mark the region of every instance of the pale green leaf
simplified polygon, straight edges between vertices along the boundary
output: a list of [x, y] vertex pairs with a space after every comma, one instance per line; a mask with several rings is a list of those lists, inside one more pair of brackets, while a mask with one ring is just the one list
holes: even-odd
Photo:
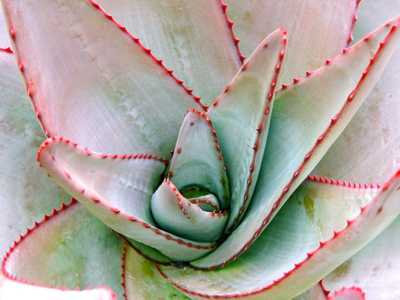
[[358, 253], [349, 260], [342, 264], [323, 280], [323, 285], [330, 291], [337, 291], [344, 287], [357, 286], [363, 290], [367, 299], [376, 299], [395, 300], [400, 298], [400, 291], [398, 288], [400, 281], [400, 277], [399, 273], [400, 267], [400, 243], [399, 239], [400, 229], [400, 218], [398, 217], [389, 227], [374, 240]]
[[49, 136], [61, 135], [96, 151], [117, 153], [140, 152], [150, 152], [166, 156], [173, 148], [181, 122], [187, 109], [199, 106], [179, 82], [134, 38], [107, 17], [90, 1], [59, 1], [45, 0], [38, 2], [33, 0], [11, 1], [7, 0], [3, 3], [10, 27], [15, 33], [14, 47], [19, 61], [22, 65], [27, 85], [43, 124]]
[[245, 55], [249, 55], [264, 37], [279, 27], [284, 27], [288, 32], [289, 38], [287, 59], [285, 61], [281, 82], [289, 83], [294, 77], [303, 76], [308, 71], [318, 67], [328, 58], [337, 55], [342, 48], [346, 46], [350, 37], [357, 6], [357, 0], [331, 0], [327, 1], [313, 0], [299, 0], [259, 1], [251, 0], [245, 1], [227, 0], [229, 14], [235, 22], [234, 30], [240, 39], [240, 47]]
[[200, 95], [204, 103], [210, 103], [218, 94], [222, 88], [234, 75], [240, 66], [240, 59], [220, 2], [213, 0], [190, 1], [186, 0], [161, 1], [155, 0], [100, 0], [99, 4], [112, 15], [132, 33], [140, 37], [144, 45], [152, 49], [158, 57], [163, 59], [168, 67], [173, 69], [179, 77], [185, 81], [189, 87], [193, 89], [195, 94]]
[[199, 188], [204, 189], [213, 194], [217, 197], [221, 209], [226, 208], [229, 204], [229, 185], [220, 145], [213, 127], [206, 114], [195, 111], [191, 111], [187, 113], [181, 126], [173, 155], [170, 162], [169, 168], [168, 177], [181, 192], [193, 188]]
[[313, 74], [300, 82], [280, 92], [277, 96], [272, 114], [271, 126], [261, 169], [252, 202], [243, 221], [229, 237], [212, 253], [206, 257], [192, 263], [194, 266], [204, 268], [220, 266], [236, 258], [251, 244], [268, 224], [282, 205], [312, 170], [347, 125], [377, 81], [399, 42], [400, 36], [397, 25], [399, 21], [395, 20], [388, 23], [369, 35], [367, 40], [361, 41], [333, 60], [327, 65], [313, 72]]
[[16, 65], [14, 56], [0, 51], [0, 95], [1, 99], [0, 110], [0, 183], [0, 207], [1, 211], [0, 224], [0, 258], [18, 235], [35, 221], [55, 207], [59, 206], [62, 201], [67, 201], [70, 197], [48, 179], [46, 175], [40, 170], [35, 161], [35, 153], [44, 137], [36, 120], [28, 99], [25, 95], [25, 90]]
[[[400, 110], [400, 91], [399, 87], [400, 77], [400, 51], [398, 50], [391, 59], [381, 78], [357, 114], [321, 162], [313, 173], [333, 177], [356, 181], [371, 182], [380, 182], [400, 166], [400, 132], [399, 128]], [[358, 20], [356, 28], [357, 37], [389, 18], [400, 14], [400, 0], [383, 0], [379, 1], [365, 0], [361, 2], [359, 22]]]
[[385, 229], [400, 214], [400, 202], [398, 201], [400, 193], [400, 170], [378, 190], [374, 187], [351, 185], [324, 178], [306, 182], [296, 192], [273, 221], [248, 251], [236, 261], [220, 269], [212, 271], [204, 271], [187, 268], [180, 269], [169, 266], [160, 266], [162, 274], [187, 294], [200, 298], [219, 297], [241, 299], [285, 300], [293, 298], [312, 286], [326, 274], [348, 259]]
[[[3, 262], [3, 273], [7, 278], [25, 282], [36, 285], [62, 289], [77, 289], [96, 288], [102, 286], [108, 287], [115, 291], [122, 299], [123, 292], [121, 278], [121, 262], [123, 243], [114, 232], [88, 213], [86, 209], [75, 201], [56, 211], [29, 230], [18, 240], [7, 254]], [[8, 299], [20, 299], [16, 296]]]
[[238, 223], [245, 212], [250, 202], [258, 176], [264, 151], [269, 128], [270, 118], [273, 105], [275, 87], [285, 52], [286, 41], [286, 33], [281, 30], [277, 30], [261, 42], [233, 79], [211, 105], [208, 113], [216, 129], [228, 171], [229, 180], [231, 189], [230, 216], [227, 230], [231, 230]]
[[82, 148], [62, 138], [52, 138], [44, 142], [38, 153], [38, 160], [41, 165], [57, 183], [82, 203], [95, 215], [106, 224], [118, 232], [130, 238], [155, 248], [168, 257], [181, 260], [190, 260], [199, 257], [212, 250], [213, 245], [209, 243], [198, 243], [183, 239], [157, 228], [153, 220], [150, 209], [150, 201], [153, 193], [160, 183], [165, 167], [165, 161], [151, 155], [145, 154], [121, 155], [110, 155], [90, 152], [87, 148]]
[[[151, 211], [155, 221], [162, 229], [181, 237], [201, 242], [216, 242], [221, 236], [228, 218], [227, 211], [220, 211], [216, 212], [203, 210], [199, 205], [192, 203], [190, 199], [185, 198], [179, 191], [177, 187], [167, 178], [155, 192], [151, 200]], [[216, 197], [211, 194], [201, 197], [205, 201], [212, 202], [208, 198]]]

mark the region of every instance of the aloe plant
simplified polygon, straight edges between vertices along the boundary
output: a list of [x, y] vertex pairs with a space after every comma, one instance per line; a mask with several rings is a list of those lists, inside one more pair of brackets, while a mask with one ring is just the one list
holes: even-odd
[[398, 299], [398, 255], [400, 168], [399, 103], [399, 51], [395, 52], [400, 40], [400, 2], [367, 0], [361, 4], [357, 1], [224, 1], [78, 0], [2, 0], [5, 24], [0, 39], [0, 82], [2, 99], [0, 113], [1, 253], [3, 257], [0, 290], [0, 299], [310, 299]]

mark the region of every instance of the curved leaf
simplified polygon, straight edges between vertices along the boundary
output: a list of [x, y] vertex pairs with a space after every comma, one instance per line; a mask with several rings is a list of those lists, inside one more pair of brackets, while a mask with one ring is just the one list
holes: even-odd
[[325, 288], [333, 293], [342, 289], [343, 287], [356, 286], [362, 289], [367, 299], [379, 299], [392, 300], [399, 299], [400, 293], [398, 287], [400, 280], [399, 276], [400, 260], [399, 254], [400, 250], [400, 242], [398, 238], [400, 233], [400, 216], [382, 233], [357, 254], [340, 266], [323, 280], [323, 284]]
[[[167, 178], [159, 187], [153, 195], [151, 202], [151, 208], [152, 214], [157, 224], [168, 232], [173, 233], [179, 236], [196, 241], [205, 242], [213, 242], [219, 239], [223, 232], [228, 216], [226, 211], [220, 211], [216, 212], [203, 210], [200, 206], [193, 203], [182, 195], [174, 184]], [[207, 201], [207, 198], [214, 197], [213, 195], [207, 195], [202, 199]]]
[[33, 0], [12, 1], [8, 0], [3, 2], [12, 36], [15, 50], [31, 97], [48, 136], [64, 136], [96, 151], [120, 153], [141, 152], [151, 152], [164, 156], [168, 155], [175, 143], [179, 127], [186, 110], [191, 107], [201, 107], [190, 94], [189, 90], [147, 49], [138, 40], [117, 24], [102, 11], [94, 1], [57, 1], [47, 0], [38, 2]]
[[180, 269], [169, 266], [159, 266], [162, 274], [188, 295], [200, 298], [227, 299], [291, 299], [309, 288], [324, 276], [354, 254], [385, 229], [400, 214], [400, 170], [378, 190], [373, 187], [361, 187], [325, 180], [308, 181], [294, 194], [281, 211], [250, 249], [236, 261], [219, 270], [211, 271], [194, 270], [189, 268]]
[[223, 243], [209, 255], [191, 264], [196, 267], [205, 268], [222, 266], [228, 262], [234, 260], [250, 246], [269, 223], [278, 210], [316, 165], [349, 122], [377, 81], [399, 42], [400, 36], [398, 28], [399, 18], [384, 25], [336, 58], [328, 61], [327, 65], [317, 70], [305, 79], [278, 93], [272, 114], [271, 125], [260, 173], [251, 204], [243, 221]]
[[94, 153], [62, 138], [51, 138], [44, 142], [38, 153], [38, 161], [54, 179], [59, 184], [67, 191], [86, 206], [91, 212], [106, 224], [118, 232], [130, 238], [155, 248], [168, 257], [178, 260], [189, 260], [200, 257], [213, 249], [213, 245], [209, 243], [199, 243], [183, 239], [157, 228], [153, 220], [150, 209], [150, 200], [160, 181], [164, 171], [166, 162], [149, 154], [114, 155]]
[[[400, 77], [400, 51], [396, 51], [389, 63], [382, 77], [350, 124], [331, 148], [313, 173], [315, 174], [356, 181], [371, 182], [380, 182], [400, 166], [400, 133], [399, 129], [400, 107], [400, 91], [399, 87]], [[364, 0], [360, 8], [360, 17], [356, 27], [357, 37], [371, 29], [371, 27], [382, 22], [389, 17], [400, 14], [400, 0], [384, 0], [380, 1]]]
[[326, 58], [339, 54], [342, 48], [346, 46], [351, 38], [351, 32], [354, 25], [359, 0], [335, 0], [325, 1], [313, 0], [293, 1], [289, 0], [271, 1], [245, 1], [227, 0], [229, 7], [228, 12], [236, 24], [234, 28], [240, 40], [240, 47], [245, 55], [249, 55], [264, 37], [278, 27], [283, 27], [287, 29], [289, 35], [288, 52], [280, 82], [289, 83], [295, 76], [303, 76], [306, 72], [321, 66]]
[[[115, 233], [89, 214], [84, 207], [73, 200], [70, 204], [64, 205], [58, 210], [54, 210], [50, 215], [46, 215], [43, 220], [36, 224], [17, 240], [8, 252], [2, 263], [2, 271], [4, 276], [10, 280], [27, 284], [45, 287], [53, 287], [59, 289], [77, 289], [94, 288], [103, 285], [111, 288], [122, 297], [121, 265], [122, 243]], [[22, 286], [22, 296], [25, 288], [39, 294], [42, 290]], [[55, 290], [48, 295], [44, 292], [42, 296], [50, 298], [52, 294], [58, 295]], [[21, 299], [17, 295], [7, 299]]]
[[168, 177], [176, 186], [180, 190], [195, 187], [205, 189], [216, 196], [222, 209], [226, 208], [229, 204], [229, 187], [224, 160], [221, 152], [221, 148], [214, 128], [206, 114], [195, 111], [189, 111], [185, 117], [180, 130], [173, 155], [170, 162], [169, 168]]
[[210, 103], [218, 94], [222, 88], [234, 75], [240, 67], [241, 62], [238, 56], [235, 41], [231, 36], [230, 25], [227, 21], [223, 7], [219, 1], [212, 0], [192, 1], [179, 0], [169, 1], [147, 0], [100, 0], [99, 4], [120, 22], [126, 26], [129, 31], [141, 38], [145, 46], [151, 48], [158, 57], [162, 58], [167, 66], [175, 71], [179, 78], [183, 79], [193, 89], [195, 94], [199, 94], [204, 103]]
[[46, 175], [40, 170], [35, 162], [35, 153], [44, 137], [38, 125], [28, 99], [25, 94], [25, 90], [16, 65], [14, 56], [0, 51], [0, 95], [1, 99], [0, 110], [0, 183], [0, 208], [1, 212], [0, 223], [0, 258], [23, 230], [64, 201], [68, 201], [70, 197], [48, 179]]
[[208, 113], [216, 129], [228, 171], [229, 181], [231, 189], [230, 214], [227, 230], [232, 230], [241, 219], [247, 208], [251, 199], [257, 179], [268, 133], [271, 113], [273, 105], [275, 88], [284, 56], [287, 41], [286, 34], [283, 30], [277, 30], [261, 42], [233, 79], [225, 88], [223, 92], [212, 104]]

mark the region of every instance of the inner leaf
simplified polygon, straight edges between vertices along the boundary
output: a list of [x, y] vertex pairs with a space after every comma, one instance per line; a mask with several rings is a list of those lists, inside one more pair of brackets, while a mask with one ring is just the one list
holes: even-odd
[[229, 195], [229, 189], [225, 166], [219, 143], [216, 136], [215, 130], [210, 121], [205, 113], [192, 110], [190, 110], [185, 117], [181, 127], [173, 155], [169, 167], [168, 177], [176, 186], [183, 195], [188, 198], [195, 198], [206, 195], [211, 193], [217, 197], [220, 209], [226, 209], [228, 205]]

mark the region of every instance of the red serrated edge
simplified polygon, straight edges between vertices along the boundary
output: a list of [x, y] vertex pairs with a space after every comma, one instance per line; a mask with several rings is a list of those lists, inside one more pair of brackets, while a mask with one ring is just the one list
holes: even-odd
[[351, 46], [350, 45], [353, 41], [353, 34], [355, 27], [356, 24], [358, 19], [358, 12], [360, 4], [362, 0], [355, 0], [355, 6], [354, 11], [351, 17], [351, 23], [350, 28], [349, 35], [346, 42], [347, 42], [347, 46]]
[[[41, 220], [34, 222], [33, 226], [30, 227], [15, 240], [4, 256], [2, 260], [1, 269], [3, 276], [9, 280], [19, 283], [38, 287], [45, 288], [62, 291], [86, 291], [79, 289], [72, 289], [60, 288], [38, 284], [17, 276], [9, 272], [7, 268], [8, 263], [12, 256], [15, 251], [18, 251], [19, 247], [23, 246], [24, 241], [30, 237], [50, 220], [62, 214], [73, 207], [78, 203], [73, 197], [69, 203], [62, 203], [60, 207], [56, 209], [54, 208], [50, 213], [45, 215]], [[112, 295], [112, 299], [116, 300], [117, 298], [116, 294], [109, 287], [105, 286], [100, 286], [95, 289], [103, 289], [108, 291]], [[85, 289], [88, 290], [93, 290], [91, 289]]]
[[[226, 176], [227, 171], [226, 166], [219, 141], [217, 135], [216, 131], [207, 113], [208, 112], [205, 112], [199, 111], [193, 108], [189, 108], [191, 109], [188, 109], [188, 113], [192, 113], [194, 114], [207, 125], [210, 134], [212, 138], [212, 140], [220, 166], [221, 175]], [[179, 155], [182, 150], [183, 150], [181, 146], [177, 143], [175, 147], [173, 155]], [[171, 171], [167, 174], [169, 179], [172, 179], [174, 175], [172, 171]], [[227, 200], [225, 199], [228, 197], [227, 193], [224, 193], [224, 200], [223, 198], [224, 204]]]
[[123, 294], [124, 300], [129, 300], [128, 295], [128, 293], [126, 283], [126, 261], [128, 248], [129, 246], [127, 241], [124, 241], [122, 250], [121, 261], [121, 283], [123, 291]]
[[[171, 191], [175, 194], [175, 198], [178, 206], [182, 213], [187, 219], [191, 219], [191, 216], [188, 210], [192, 206], [197, 206], [197, 205], [184, 198], [184, 196], [179, 192], [177, 188], [172, 182], [172, 181], [167, 178], [165, 182], [170, 190]], [[213, 217], [218, 218], [223, 217], [227, 215], [227, 210], [213, 211], [211, 212], [202, 210], [202, 212], [210, 217]]]
[[[248, 249], [258, 236], [262, 233], [263, 229], [267, 226], [286, 195], [297, 178], [301, 173], [312, 156], [328, 135], [337, 122], [347, 109], [357, 93], [361, 85], [367, 77], [369, 71], [384, 47], [398, 28], [398, 24], [397, 24], [391, 26], [391, 28], [371, 60], [362, 75], [354, 90], [350, 93], [345, 103], [336, 115], [332, 118], [330, 123], [323, 133], [318, 138], [316, 142], [304, 158], [303, 162], [298, 169], [294, 172], [290, 181], [283, 189], [281, 194], [273, 205], [272, 209], [265, 219], [264, 219], [261, 227], [257, 230], [253, 236], [242, 248], [237, 254], [223, 263], [212, 267], [211, 269], [222, 267], [228, 263], [238, 258], [242, 253]], [[368, 39], [364, 39], [365, 42], [368, 42]], [[340, 55], [346, 55], [346, 53]], [[391, 24], [392, 22], [387, 23]]]
[[355, 286], [350, 286], [352, 287], [344, 287], [339, 290], [332, 292], [328, 295], [327, 300], [336, 300], [338, 296], [339, 297], [345, 295], [348, 293], [352, 293], [352, 295], [354, 295], [358, 297], [358, 300], [366, 300], [366, 296], [364, 291], [359, 287]]
[[[219, 295], [212, 295], [195, 292], [172, 281], [161, 269], [160, 265], [156, 264], [156, 266], [160, 274], [169, 282], [177, 288], [187, 294], [200, 297], [207, 299], [232, 299], [256, 295], [271, 289], [278, 285], [298, 270], [306, 263], [312, 259], [315, 255], [335, 241], [353, 227], [362, 216], [368, 213], [370, 208], [380, 196], [381, 194], [386, 192], [400, 177], [400, 170], [398, 170], [395, 175], [390, 178], [380, 189], [379, 193], [367, 204], [360, 209], [360, 213], [352, 219], [347, 220], [346, 225], [343, 229], [337, 231], [333, 231], [333, 234], [331, 238], [325, 241], [320, 241], [316, 249], [308, 252], [306, 256], [302, 261], [295, 263], [291, 269], [283, 273], [282, 276], [274, 280], [269, 284], [256, 290], [250, 292]], [[323, 291], [326, 290], [322, 284]], [[330, 298], [327, 300], [334, 300], [334, 298]]]
[[[374, 64], [387, 43], [398, 28], [400, 23], [400, 19], [398, 18], [388, 22], [385, 26], [390, 26], [390, 30], [386, 35], [383, 41], [379, 46], [362, 75], [354, 90], [350, 93], [345, 103], [336, 115], [332, 118], [330, 123], [326, 129], [318, 139], [309, 152], [305, 156], [303, 162], [298, 169], [294, 172], [290, 181], [283, 189], [280, 195], [273, 205], [272, 209], [263, 221], [261, 226], [256, 231], [246, 244], [233, 256], [224, 262], [204, 269], [207, 270], [211, 270], [223, 267], [228, 263], [237, 259], [241, 254], [247, 250], [263, 231], [270, 221], [286, 195], [297, 178], [301, 173], [310, 159], [317, 149], [325, 139], [340, 118], [345, 112], [349, 105], [353, 100], [361, 85], [367, 77], [369, 71]], [[367, 35], [363, 40], [364, 42], [368, 42], [371, 35]], [[347, 54], [349, 52], [347, 51], [335, 57], [335, 59]], [[325, 67], [329, 67], [331, 61], [328, 62]]]
[[[231, 226], [232, 230], [236, 227], [245, 213], [250, 201], [250, 188], [254, 182], [253, 177], [256, 163], [259, 153], [261, 137], [266, 133], [265, 124], [271, 113], [271, 105], [274, 99], [276, 86], [286, 52], [287, 42], [287, 32], [283, 29], [279, 29], [281, 33], [281, 47], [276, 64], [274, 69], [274, 73], [270, 82], [266, 100], [263, 107], [263, 114], [256, 130], [256, 138], [252, 148], [253, 152], [252, 159], [249, 166], [248, 173], [244, 195], [244, 200], [236, 217]], [[219, 97], [212, 103], [212, 107], [217, 107], [224, 97], [222, 96], [230, 91], [230, 87], [235, 84], [235, 78], [230, 84], [225, 87], [223, 95]], [[251, 57], [245, 61], [235, 77], [236, 78], [241, 74], [247, 70], [248, 66], [251, 62]], [[259, 50], [268, 49], [267, 37], [260, 46]]]
[[329, 289], [328, 291], [324, 285], [322, 280], [321, 279], [318, 283], [318, 286], [322, 292], [324, 296], [324, 299], [327, 300], [327, 298], [329, 294]]
[[310, 181], [319, 183], [324, 184], [339, 186], [348, 188], [357, 189], [378, 189], [382, 186], [381, 185], [376, 183], [356, 183], [344, 180], [338, 179], [333, 179], [328, 177], [322, 176], [313, 175], [309, 175], [307, 179]]
[[[329, 67], [334, 61], [347, 54], [352, 50], [348, 46], [342, 49], [341, 53], [337, 55], [330, 58], [326, 59], [323, 65], [313, 70], [307, 70], [304, 76], [300, 76], [293, 78], [291, 82], [282, 84], [275, 92], [278, 93], [290, 89], [306, 80], [311, 77], [315, 76], [319, 72], [325, 68]], [[399, 28], [398, 27], [400, 22], [400, 18], [398, 17], [389, 21], [382, 26]], [[359, 42], [363, 41], [368, 43], [371, 37], [375, 35], [377, 31], [374, 31], [366, 36], [361, 40]], [[383, 45], [379, 47], [378, 51], [382, 50], [380, 49]], [[360, 3], [363, 0], [359, 0]], [[381, 25], [378, 29], [382, 27]], [[376, 59], [374, 57], [372, 60]], [[386, 40], [385, 42], [382, 44], [385, 44]], [[363, 75], [366, 76], [367, 74]]]
[[229, 17], [228, 12], [228, 6], [225, 2], [224, 0], [216, 0], [221, 8], [228, 28], [230, 36], [234, 45], [239, 60], [242, 65], [244, 61], [246, 57], [245, 57], [241, 51], [239, 46], [240, 42], [240, 40], [236, 35], [234, 31], [235, 22]]
[[322, 279], [318, 284], [322, 291], [326, 300], [335, 300], [337, 296], [338, 297], [339, 297], [348, 292], [351, 292], [359, 297], [359, 299], [357, 300], [366, 300], [365, 292], [359, 287], [355, 286], [348, 287], [344, 287], [338, 290], [334, 291], [328, 289], [324, 283], [324, 279]]
[[[178, 244], [190, 248], [201, 250], [210, 250], [215, 248], [214, 245], [201, 245], [186, 241], [170, 234], [133, 216], [130, 215], [123, 212], [118, 208], [110, 206], [105, 200], [100, 197], [91, 195], [88, 191], [83, 188], [79, 188], [71, 174], [64, 171], [64, 175], [67, 181], [70, 181], [83, 196], [94, 204], [101, 207], [112, 214], [130, 223], [135, 223], [152, 232], [170, 241], [176, 242]], [[44, 151], [46, 151], [53, 143], [61, 143], [67, 146], [81, 154], [90, 157], [95, 157], [99, 159], [125, 160], [134, 159], [156, 160], [166, 165], [167, 161], [150, 154], [135, 154], [127, 155], [95, 153], [86, 148], [82, 148], [78, 144], [74, 143], [63, 137], [56, 137], [52, 138], [48, 138], [40, 147], [37, 153], [37, 160], [40, 166], [41, 157]]]

